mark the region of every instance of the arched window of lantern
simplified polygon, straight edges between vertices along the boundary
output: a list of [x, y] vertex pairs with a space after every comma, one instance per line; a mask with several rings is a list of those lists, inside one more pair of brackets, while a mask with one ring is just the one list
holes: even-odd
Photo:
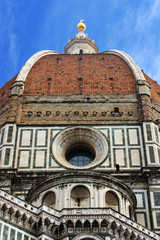
[[105, 198], [105, 207], [110, 208], [112, 208], [114, 210], [119, 211], [119, 200], [117, 196], [114, 192], [110, 191], [108, 191], [107, 193], [106, 191]]

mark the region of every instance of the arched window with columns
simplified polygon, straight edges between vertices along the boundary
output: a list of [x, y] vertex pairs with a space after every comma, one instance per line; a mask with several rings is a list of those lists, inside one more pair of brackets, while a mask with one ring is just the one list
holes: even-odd
[[108, 191], [107, 193], [106, 191], [105, 198], [105, 207], [110, 208], [112, 208], [114, 210], [119, 211], [119, 200], [117, 196], [114, 192], [110, 191]]

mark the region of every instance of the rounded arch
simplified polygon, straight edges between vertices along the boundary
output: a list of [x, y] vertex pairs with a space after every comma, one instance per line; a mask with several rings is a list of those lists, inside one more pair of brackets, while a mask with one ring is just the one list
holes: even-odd
[[88, 188], [84, 185], [77, 185], [73, 187], [70, 193], [71, 203], [71, 207], [89, 207], [90, 205], [90, 192]]
[[58, 54], [63, 54], [55, 51], [47, 50], [43, 50], [41, 51], [40, 51], [31, 56], [22, 68], [18, 75], [16, 79], [16, 82], [23, 81], [21, 82], [25, 82], [27, 76], [30, 70], [35, 63], [41, 58], [47, 55]]
[[110, 190], [106, 192], [105, 195], [105, 206], [108, 208], [112, 208], [114, 210], [119, 211], [120, 209], [119, 203], [120, 205], [120, 203], [118, 195], [114, 192], [114, 191]]
[[139, 67], [135, 62], [131, 56], [124, 52], [120, 50], [108, 50], [110, 51], [105, 51], [101, 53], [104, 54], [110, 54], [115, 55], [120, 57], [128, 64], [132, 71], [134, 75], [136, 80], [141, 80], [146, 81], [144, 76], [140, 68]]
[[[117, 193], [121, 202], [121, 196], [123, 195], [129, 202], [133, 209], [133, 211], [136, 207], [137, 203], [136, 197], [132, 190], [124, 183], [112, 176], [104, 175], [101, 173], [90, 171], [77, 171], [73, 172], [69, 171], [65, 171], [67, 172], [58, 173], [54, 175], [49, 179], [45, 180], [45, 181], [40, 183], [34, 187], [29, 191], [26, 199], [29, 203], [33, 203], [33, 201], [36, 206], [36, 200], [40, 195], [45, 193], [50, 190], [54, 187], [54, 188], [59, 185], [64, 183], [69, 184], [68, 192], [69, 198], [70, 199], [72, 189], [77, 186], [85, 186], [87, 185], [91, 195], [90, 196], [90, 200], [93, 193], [92, 192], [92, 188], [88, 185], [94, 182], [104, 185], [102, 186], [106, 186], [103, 192], [103, 202], [104, 204], [106, 190], [112, 190]], [[69, 201], [69, 206], [71, 206], [71, 204]], [[73, 183], [74, 187], [73, 185], [69, 183]], [[121, 203], [120, 206], [122, 206]], [[87, 182], [86, 180], [87, 177]], [[113, 188], [114, 185], [114, 190]]]
[[42, 204], [44, 204], [50, 207], [55, 208], [56, 202], [56, 196], [55, 192], [51, 191], [49, 191], [45, 193], [42, 199]]
[[84, 240], [88, 239], [93, 240], [103, 240], [101, 237], [94, 234], [86, 234], [82, 235], [79, 235], [74, 237], [73, 240]]
[[[108, 152], [108, 142], [106, 137], [103, 133], [96, 129], [90, 127], [80, 126], [65, 128], [64, 130], [59, 133], [53, 138], [52, 147], [52, 154], [55, 159], [57, 163], [68, 169], [87, 169], [92, 168], [100, 164], [107, 158]], [[88, 149], [91, 154], [92, 152], [94, 156], [91, 162], [86, 165], [82, 166], [74, 164], [71, 164], [66, 158], [67, 152], [74, 151], [72, 150], [77, 149], [77, 146], [82, 149], [84, 150]]]
[[150, 86], [146, 80], [144, 76], [144, 75], [139, 67], [135, 62], [131, 56], [124, 52], [120, 50], [110, 50], [108, 51], [102, 52], [102, 54], [110, 54], [118, 56], [124, 60], [128, 65], [132, 71], [136, 80], [137, 84], [138, 93], [141, 94], [145, 94], [151, 97]]

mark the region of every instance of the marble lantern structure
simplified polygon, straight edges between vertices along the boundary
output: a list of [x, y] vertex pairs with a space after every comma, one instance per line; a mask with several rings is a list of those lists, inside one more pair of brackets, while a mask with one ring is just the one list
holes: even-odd
[[85, 33], [85, 25], [82, 20], [78, 25], [78, 34], [66, 45], [64, 54], [49, 50], [37, 52], [28, 60], [19, 73], [0, 89], [0, 235], [0, 239], [7, 240], [56, 240], [60, 239], [71, 240], [143, 240], [160, 239], [160, 141], [159, 136], [160, 102], [160, 86], [143, 72], [130, 56], [124, 52], [117, 50], [112, 50], [98, 53], [98, 48], [95, 44]]

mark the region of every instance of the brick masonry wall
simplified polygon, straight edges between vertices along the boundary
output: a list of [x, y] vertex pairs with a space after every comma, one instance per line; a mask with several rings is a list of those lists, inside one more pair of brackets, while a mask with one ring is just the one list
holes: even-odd
[[38, 60], [34, 65], [30, 71], [27, 77], [24, 91], [24, 95], [57, 95], [80, 94], [132, 94], [136, 93], [136, 81], [133, 74], [131, 70], [125, 61], [119, 57], [114, 55], [94, 54], [95, 55], [89, 54], [91, 55], [48, 55]]
[[32, 96], [27, 96], [23, 99], [22, 116], [18, 124], [25, 124], [23, 125], [32, 124], [36, 124], [40, 125], [45, 124], [89, 124], [93, 125], [94, 124], [127, 124], [139, 123], [140, 119], [136, 95], [129, 95], [125, 96], [119, 94], [117, 99], [115, 95], [111, 95], [107, 100], [104, 95], [98, 98], [98, 95], [94, 97], [93, 96], [86, 98], [81, 95], [77, 95], [74, 99], [69, 95], [67, 99], [65, 96], [54, 98], [47, 96], [42, 96], [37, 99], [37, 102], [35, 102], [35, 98]]
[[[160, 102], [160, 86], [145, 74], [144, 75], [151, 88], [151, 98], [158, 103], [152, 107], [153, 102], [146, 96], [142, 96], [138, 98], [138, 102], [135, 104], [124, 101], [125, 105], [120, 102], [120, 98], [123, 99], [130, 94], [135, 97], [137, 92], [136, 87], [136, 81], [131, 70], [124, 60], [117, 56], [100, 54], [80, 55], [65, 55], [59, 54], [57, 55], [48, 55], [38, 60], [31, 69], [26, 79], [24, 91], [24, 96], [35, 96], [34, 104], [24, 104], [21, 97], [11, 96], [10, 98], [10, 89], [13, 83], [16, 79], [16, 76], [12, 79], [0, 89], [0, 114], [1, 118], [0, 123], [1, 127], [6, 121], [15, 122], [22, 124], [35, 123], [41, 124], [45, 123], [49, 124], [62, 122], [62, 124], [66, 124], [68, 122], [72, 124], [81, 122], [82, 124], [89, 123], [92, 121], [102, 123], [129, 123], [147, 121], [158, 121], [159, 117], [159, 110], [156, 109]], [[71, 104], [62, 106], [62, 104], [58, 105], [54, 102], [54, 112], [53, 109], [53, 103], [45, 102], [48, 104], [36, 104], [37, 100], [42, 96], [52, 96], [57, 97], [64, 95], [64, 103], [67, 96], [88, 96], [89, 98], [92, 96], [108, 96], [112, 95], [115, 98], [119, 97], [115, 103], [109, 104], [105, 100], [105, 104], [100, 101], [101, 105], [93, 105], [94, 101], [88, 102], [88, 106], [83, 104], [74, 106], [74, 99]], [[114, 107], [119, 107], [119, 111], [123, 114], [118, 116], [112, 115]], [[78, 108], [78, 115], [75, 114]], [[29, 117], [28, 112], [32, 112]], [[58, 116], [56, 112], [61, 112]]]
[[14, 77], [1, 88], [0, 89], [0, 106], [1, 106], [7, 102], [9, 98], [11, 92], [10, 89], [13, 83], [16, 79], [17, 75]]
[[143, 73], [147, 82], [150, 84], [151, 90], [151, 98], [155, 101], [160, 104], [160, 84], [159, 86], [157, 82], [153, 80], [148, 76], [144, 73]]

